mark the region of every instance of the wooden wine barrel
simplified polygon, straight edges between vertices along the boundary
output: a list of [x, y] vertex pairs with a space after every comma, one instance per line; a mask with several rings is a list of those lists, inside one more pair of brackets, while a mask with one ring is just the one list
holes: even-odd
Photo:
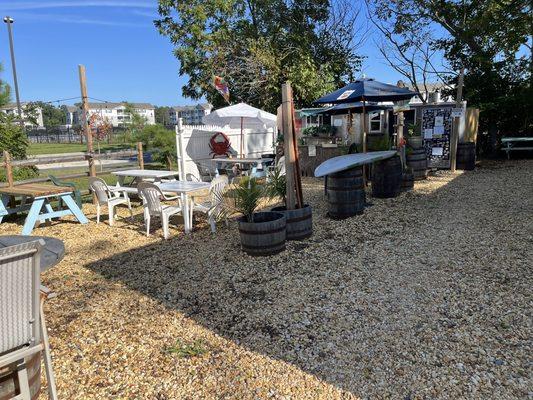
[[[17, 364], [11, 364], [7, 366], [0, 368], [0, 400], [11, 399], [20, 393], [17, 374]], [[39, 398], [41, 386], [41, 356], [40, 352], [26, 358], [25, 361], [29, 382], [31, 399], [35, 400]]]
[[473, 142], [467, 142], [465, 143], [459, 143], [457, 149], [456, 168], [462, 170], [474, 170], [476, 162], [476, 144]]
[[278, 212], [284, 214], [286, 218], [286, 240], [301, 240], [310, 237], [312, 234], [312, 210], [310, 206], [306, 204], [303, 208], [292, 210], [286, 210], [286, 207], [276, 207], [272, 208], [272, 212]]
[[328, 176], [326, 191], [328, 200], [328, 217], [335, 219], [343, 219], [360, 214], [364, 211], [366, 197], [362, 173], [362, 167], [356, 167], [351, 169], [335, 173]]
[[419, 149], [413, 149], [410, 153], [406, 155], [407, 166], [411, 168], [413, 172], [414, 180], [422, 180], [427, 178], [428, 171], [427, 169], [428, 165], [426, 151], [423, 147]]
[[286, 249], [286, 218], [284, 214], [276, 212], [259, 212], [254, 214], [254, 222], [247, 222], [243, 216], [239, 220], [239, 229], [242, 249], [251, 256], [261, 256], [274, 255]]
[[375, 163], [373, 167], [372, 192], [373, 197], [382, 198], [390, 198], [398, 196], [400, 192], [402, 179], [402, 166], [400, 156], [397, 155], [391, 158]]
[[401, 191], [408, 191], [413, 189], [414, 187], [414, 175], [410, 172], [404, 172], [402, 176]]

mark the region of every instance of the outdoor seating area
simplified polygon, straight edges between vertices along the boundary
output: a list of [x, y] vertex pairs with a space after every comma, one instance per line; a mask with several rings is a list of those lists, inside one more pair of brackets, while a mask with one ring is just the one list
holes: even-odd
[[[83, 212], [91, 222], [85, 225], [74, 223], [73, 215], [34, 228], [34, 235], [51, 236], [64, 240], [67, 251], [62, 262], [42, 273], [42, 283], [58, 295], [45, 303], [53, 367], [60, 398], [158, 397], [222, 398], [239, 392], [243, 397], [294, 396], [298, 398], [363, 398], [412, 393], [438, 397], [442, 393], [458, 398], [475, 396], [504, 398], [507, 393], [522, 398], [528, 390], [525, 376], [508, 373], [527, 363], [528, 355], [520, 344], [527, 336], [529, 209], [522, 204], [532, 190], [530, 178], [519, 172], [532, 167], [529, 160], [517, 160], [505, 165], [489, 164], [473, 172], [454, 174], [444, 171], [416, 183], [414, 189], [393, 199], [372, 199], [363, 216], [338, 221], [327, 217], [328, 204], [321, 179], [303, 179], [304, 196], [314, 209], [312, 238], [287, 243], [286, 251], [267, 258], [251, 257], [240, 251], [239, 234], [232, 218], [212, 235], [207, 217], [198, 217], [192, 234], [184, 236], [184, 223], [169, 224], [169, 240], [162, 240], [162, 225], [157, 218], [151, 222], [151, 236], [145, 236], [142, 204], [133, 202], [133, 224], [126, 206], [119, 207], [114, 226], [96, 222], [96, 206], [84, 203]], [[0, 223], [0, 234], [8, 234], [20, 228], [16, 220]], [[493, 259], [502, 260], [496, 268]], [[502, 212], [513, 207], [514, 213]]]

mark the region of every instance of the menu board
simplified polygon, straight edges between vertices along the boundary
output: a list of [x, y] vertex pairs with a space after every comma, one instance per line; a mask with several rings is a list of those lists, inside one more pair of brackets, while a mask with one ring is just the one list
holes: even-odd
[[422, 110], [422, 132], [424, 140], [424, 145], [428, 160], [429, 167], [440, 168], [450, 168], [450, 141], [452, 130], [452, 124], [453, 120], [450, 108], [428, 108]]

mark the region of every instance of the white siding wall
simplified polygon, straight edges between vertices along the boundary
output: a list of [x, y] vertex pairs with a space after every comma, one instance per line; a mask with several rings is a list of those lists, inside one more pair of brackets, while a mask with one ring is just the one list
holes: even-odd
[[[183, 138], [186, 155], [185, 159], [186, 163], [186, 173], [191, 173], [199, 177], [198, 163], [204, 168], [214, 172], [215, 164], [212, 160], [212, 156], [209, 141], [216, 132], [223, 132], [230, 140], [232, 154], [237, 157], [240, 150], [241, 138], [241, 134], [240, 129], [233, 129], [202, 125], [196, 126], [185, 125], [183, 128]], [[262, 153], [273, 153], [274, 133], [272, 129], [251, 130], [246, 128], [243, 132], [245, 151], [245, 156], [252, 158], [260, 158]]]

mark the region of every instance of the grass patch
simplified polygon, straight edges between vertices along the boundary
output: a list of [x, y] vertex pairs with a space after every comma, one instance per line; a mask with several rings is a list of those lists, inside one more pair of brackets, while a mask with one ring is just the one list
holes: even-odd
[[208, 351], [203, 340], [199, 339], [195, 340], [192, 342], [185, 342], [178, 339], [175, 345], [167, 348], [164, 351], [165, 353], [174, 355], [180, 358], [190, 358], [200, 356], [207, 353]]

